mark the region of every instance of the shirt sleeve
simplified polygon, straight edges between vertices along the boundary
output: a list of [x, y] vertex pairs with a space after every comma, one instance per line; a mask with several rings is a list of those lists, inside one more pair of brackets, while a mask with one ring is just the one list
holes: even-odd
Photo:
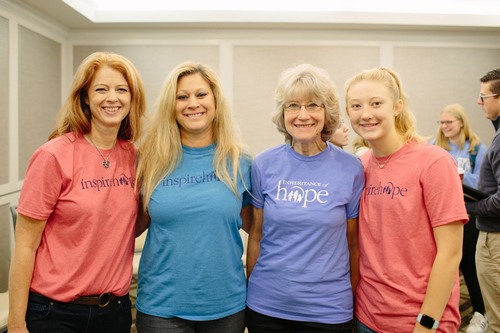
[[[471, 203], [467, 206], [468, 211], [482, 217], [496, 217], [500, 216], [500, 187], [497, 185], [500, 184], [500, 155], [496, 144], [492, 153], [488, 155], [489, 161], [488, 169], [490, 169], [492, 173], [490, 181], [497, 187], [497, 191], [488, 197], [477, 202]], [[494, 141], [499, 139], [498, 138], [494, 139]]]
[[425, 204], [428, 212], [432, 227], [435, 227], [457, 221], [467, 222], [468, 219], [465, 207], [461, 182], [457, 172], [455, 163], [451, 155], [447, 154], [436, 159], [423, 174], [422, 179], [422, 186]]
[[364, 170], [363, 169], [361, 163], [359, 163], [359, 167], [355, 176], [353, 180], [353, 189], [351, 201], [347, 204], [347, 210], [346, 214], [348, 219], [357, 218], [359, 214], [359, 209], [361, 196], [364, 188], [365, 182]]
[[39, 148], [33, 155], [30, 160], [21, 191], [18, 207], [18, 212], [29, 217], [40, 220], [47, 220], [50, 215], [53, 211], [56, 204], [59, 198], [63, 182], [61, 169], [55, 156], [42, 148]]
[[259, 208], [263, 208], [264, 204], [264, 199], [262, 191], [262, 182], [261, 171], [258, 163], [254, 159], [254, 163], [252, 164], [251, 173], [252, 194], [251, 203], [254, 207]]

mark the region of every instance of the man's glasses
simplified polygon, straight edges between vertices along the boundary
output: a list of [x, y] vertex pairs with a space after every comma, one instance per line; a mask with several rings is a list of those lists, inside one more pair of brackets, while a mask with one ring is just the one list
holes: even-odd
[[484, 103], [485, 100], [490, 97], [498, 96], [498, 94], [494, 94], [484, 95], [480, 94], [479, 97], [482, 100], [480, 101]]
[[448, 120], [446, 121], [437, 121], [437, 124], [441, 126], [445, 125], [448, 126], [457, 121], [459, 120]]
[[285, 104], [284, 109], [286, 112], [291, 113], [297, 113], [302, 109], [300, 108], [305, 107], [306, 111], [310, 113], [314, 113], [320, 111], [323, 107], [323, 105], [319, 105], [315, 103], [311, 103], [304, 105], [300, 105], [302, 104], [291, 102], [293, 103]]

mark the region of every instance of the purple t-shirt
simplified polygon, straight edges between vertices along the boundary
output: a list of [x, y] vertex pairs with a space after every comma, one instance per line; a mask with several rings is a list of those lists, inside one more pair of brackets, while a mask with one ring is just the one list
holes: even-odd
[[353, 319], [353, 300], [350, 280], [349, 257], [346, 234], [347, 230], [347, 219], [357, 218], [358, 214], [360, 197], [364, 184], [364, 175], [361, 163], [357, 157], [329, 144], [325, 150], [314, 156], [305, 156], [297, 153], [288, 145], [283, 145], [267, 150], [256, 157], [252, 169], [252, 204], [258, 208], [263, 208], [263, 233], [260, 245], [260, 255], [249, 280], [247, 304], [252, 310], [269, 316], [292, 320], [325, 323], [343, 323]]

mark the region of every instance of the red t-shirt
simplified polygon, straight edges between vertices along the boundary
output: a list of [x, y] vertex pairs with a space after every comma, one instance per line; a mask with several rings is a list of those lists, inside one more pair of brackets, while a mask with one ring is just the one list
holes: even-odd
[[[103, 159], [95, 147], [90, 144], [83, 136], [69, 133], [46, 143], [36, 150], [30, 161], [21, 192], [18, 208], [19, 213], [35, 219], [47, 221], [36, 256], [32, 282], [30, 289], [55, 300], [66, 302], [79, 296], [96, 295], [107, 292], [120, 296], [128, 293], [132, 274], [132, 263], [134, 243], [134, 229], [138, 208], [138, 196], [134, 193], [135, 177], [135, 148], [130, 142], [119, 140], [109, 159], [112, 165], [107, 169], [102, 166]], [[101, 151], [104, 156], [108, 156], [112, 150]]]
[[[359, 237], [361, 280], [357, 287], [355, 316], [363, 323], [377, 332], [412, 332], [425, 295], [431, 270], [437, 251], [433, 232], [433, 228], [457, 221], [467, 221], [468, 217], [466, 213], [461, 185], [453, 158], [443, 149], [427, 144], [408, 144], [393, 154], [382, 170], [378, 167], [370, 150], [362, 156], [366, 180], [361, 202], [359, 221]], [[459, 302], [459, 282], [457, 269], [457, 279], [450, 298], [440, 321], [438, 332], [457, 332], [460, 323]]]

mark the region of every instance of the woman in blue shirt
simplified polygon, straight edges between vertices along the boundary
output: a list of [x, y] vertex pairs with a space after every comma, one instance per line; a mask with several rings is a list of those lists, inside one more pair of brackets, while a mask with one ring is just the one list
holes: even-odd
[[250, 229], [247, 258], [248, 285], [247, 312], [247, 325], [250, 333], [291, 332], [322, 332], [351, 333], [353, 324], [353, 293], [359, 279], [359, 254], [357, 244], [357, 232], [360, 197], [364, 186], [364, 175], [361, 163], [357, 157], [328, 142], [333, 132], [339, 125], [339, 102], [334, 85], [326, 71], [307, 63], [287, 69], [281, 74], [275, 94], [275, 110], [273, 121], [285, 138], [285, 143], [269, 149], [256, 156], [252, 168], [252, 204], [254, 208], [254, 219]]
[[[440, 146], [449, 152], [455, 160], [458, 168], [464, 172], [463, 183], [473, 188], [477, 188], [481, 162], [486, 152], [486, 146], [480, 142], [479, 137], [475, 134], [471, 128], [469, 119], [463, 107], [459, 104], [450, 104], [443, 109], [438, 120], [439, 129], [434, 144]], [[475, 261], [475, 255], [477, 239], [479, 233], [475, 225], [475, 216], [470, 216], [469, 222], [464, 227], [463, 254], [460, 266], [466, 284], [468, 289], [474, 314], [466, 333], [484, 332], [482, 327], [486, 328], [485, 310], [482, 296], [477, 276]]]
[[143, 206], [138, 221], [136, 234], [140, 234], [148, 225], [149, 228], [139, 266], [136, 326], [139, 332], [217, 332], [240, 333], [244, 332], [244, 315], [246, 296], [246, 284], [242, 260], [243, 244], [239, 232], [240, 228], [246, 229], [251, 217], [248, 192], [250, 188], [250, 157], [244, 152], [216, 74], [207, 66], [191, 63], [183, 63], [174, 69], [166, 79], [147, 135], [139, 149], [139, 162], [137, 170], [138, 185], [141, 189]]

